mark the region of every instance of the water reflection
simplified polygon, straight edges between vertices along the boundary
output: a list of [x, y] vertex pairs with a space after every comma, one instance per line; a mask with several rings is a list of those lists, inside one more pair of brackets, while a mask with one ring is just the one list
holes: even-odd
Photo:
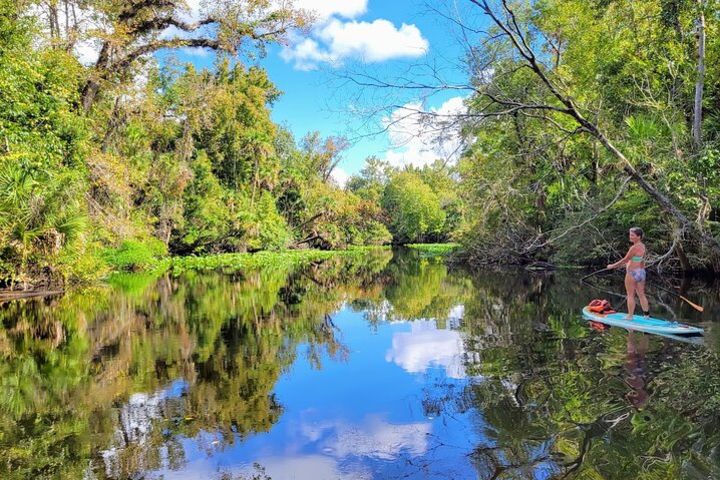
[[647, 404], [648, 398], [648, 393], [646, 390], [646, 380], [647, 372], [645, 355], [649, 347], [649, 339], [647, 335], [640, 333], [631, 331], [627, 333], [627, 357], [625, 367], [627, 373], [625, 379], [626, 383], [632, 390], [626, 395], [634, 408], [641, 409]]
[[[179, 278], [129, 275], [117, 278], [107, 287], [52, 299], [8, 303], [0, 307], [0, 478], [192, 479], [378, 478], [720, 478], [715, 446], [719, 443], [720, 376], [715, 325], [705, 323], [707, 348], [625, 330], [592, 331], [578, 313], [588, 294], [573, 275], [529, 275], [525, 272], [468, 274], [431, 259], [381, 251], [364, 259], [328, 261], [297, 270], [272, 269], [234, 274], [187, 274]], [[662, 299], [677, 315], [698, 321], [671, 298]], [[709, 316], [718, 309], [710, 289], [704, 303]]]
[[392, 342], [392, 347], [386, 354], [386, 360], [394, 363], [410, 373], [425, 373], [431, 366], [443, 368], [448, 377], [458, 379], [465, 378], [464, 358], [465, 354], [463, 338], [459, 332], [454, 330], [438, 330], [433, 321], [419, 320], [412, 324], [409, 332], [399, 332], [393, 335]]

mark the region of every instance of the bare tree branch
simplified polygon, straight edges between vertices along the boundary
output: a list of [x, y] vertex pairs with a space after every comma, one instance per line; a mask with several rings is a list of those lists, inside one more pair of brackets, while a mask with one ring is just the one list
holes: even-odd
[[[526, 247], [526, 253], [530, 254], [538, 250], [554, 243], [571, 233], [583, 227], [594, 220], [603, 213], [610, 209], [622, 196], [626, 189], [628, 184], [632, 178], [628, 176], [623, 182], [614, 198], [607, 204], [598, 210], [590, 217], [578, 224], [570, 227], [558, 235], [547, 240], [541, 243], [534, 243], [534, 242]], [[535, 240], [538, 240], [542, 237], [539, 237]]]

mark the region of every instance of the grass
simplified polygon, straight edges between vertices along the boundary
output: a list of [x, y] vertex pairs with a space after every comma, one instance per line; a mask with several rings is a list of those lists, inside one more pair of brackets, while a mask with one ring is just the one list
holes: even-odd
[[460, 248], [460, 244], [456, 243], [445, 243], [441, 244], [408, 244], [407, 247], [417, 251], [424, 257], [436, 257], [449, 256]]
[[188, 271], [222, 271], [228, 273], [249, 269], [264, 268], [287, 268], [305, 265], [317, 261], [340, 257], [353, 257], [362, 256], [370, 252], [390, 247], [352, 247], [345, 250], [324, 251], [316, 250], [261, 251], [256, 253], [232, 253], [202, 256], [170, 257], [160, 258], [144, 264], [141, 270], [145, 271], [160, 272], [169, 271], [174, 275], [179, 275]]

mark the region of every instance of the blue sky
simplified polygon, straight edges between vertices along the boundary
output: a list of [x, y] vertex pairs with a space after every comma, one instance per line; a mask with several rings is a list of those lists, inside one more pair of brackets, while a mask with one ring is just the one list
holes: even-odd
[[[311, 31], [305, 34], [293, 34], [289, 45], [271, 45], [266, 57], [258, 61], [284, 95], [272, 106], [272, 118], [279, 124], [288, 125], [298, 141], [310, 131], [319, 131], [322, 136], [342, 135], [352, 140], [351, 146], [345, 153], [335, 176], [340, 183], [349, 175], [359, 172], [368, 156], [375, 155], [397, 166], [409, 164], [422, 165], [440, 157], [447, 157], [456, 147], [454, 138], [439, 147], [430, 145], [436, 140], [431, 135], [423, 134], [415, 120], [403, 118], [385, 132], [370, 136], [386, 127], [388, 118], [398, 119], [408, 114], [390, 107], [411, 104], [414, 109], [453, 112], [461, 109], [464, 92], [442, 92], [420, 101], [421, 92], [361, 88], [342, 78], [350, 72], [373, 75], [385, 79], [392, 79], [401, 74], [413, 79], [420, 78], [430, 64], [442, 67], [444, 77], [453, 82], [464, 82], [464, 73], [458, 66], [464, 51], [456, 39], [457, 31], [451, 22], [430, 11], [426, 2], [406, 0], [295, 0], [296, 5], [316, 12], [317, 20]], [[176, 54], [180, 61], [189, 61], [200, 67], [209, 67], [213, 60], [212, 52], [199, 50], [185, 51]], [[191, 8], [198, 10], [201, 0], [188, 0]], [[439, 9], [447, 7], [444, 1], [429, 2]], [[459, 0], [458, 6], [469, 8], [470, 2]], [[385, 107], [373, 115], [357, 111], [374, 110]]]

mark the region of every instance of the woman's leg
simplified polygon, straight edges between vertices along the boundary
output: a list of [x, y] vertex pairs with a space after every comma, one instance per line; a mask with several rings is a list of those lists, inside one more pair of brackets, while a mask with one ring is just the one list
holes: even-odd
[[643, 311], [643, 313], [647, 315], [645, 312], [649, 312], [649, 303], [645, 293], [645, 281], [637, 282], [635, 286], [641, 307]]
[[633, 317], [635, 308], [635, 287], [636, 283], [632, 277], [632, 275], [628, 272], [625, 277], [625, 284], [627, 295], [627, 299], [628, 313], [625, 319], [630, 319]]

